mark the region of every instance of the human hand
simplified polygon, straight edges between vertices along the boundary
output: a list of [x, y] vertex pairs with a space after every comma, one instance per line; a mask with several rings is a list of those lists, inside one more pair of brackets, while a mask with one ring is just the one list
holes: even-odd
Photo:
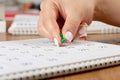
[[71, 42], [80, 32], [79, 31], [85, 26], [87, 26], [84, 24], [90, 24], [93, 18], [95, 4], [95, 0], [90, 0], [92, 1], [86, 0], [43, 0], [43, 2], [41, 4], [40, 18], [38, 26], [39, 34], [44, 37], [46, 37], [55, 41], [56, 45], [60, 46], [62, 45], [60, 36], [61, 32], [63, 35], [67, 40], [67, 41]]

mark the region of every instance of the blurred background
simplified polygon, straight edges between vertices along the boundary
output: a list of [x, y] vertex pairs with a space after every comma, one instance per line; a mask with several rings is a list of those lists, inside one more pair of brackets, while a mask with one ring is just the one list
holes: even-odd
[[10, 10], [17, 11], [21, 11], [33, 9], [39, 9], [39, 7], [41, 0], [4, 0], [6, 6], [6, 10], [9, 11], [9, 10], [12, 11]]
[[[3, 13], [5, 12], [5, 16], [6, 20], [10, 20], [11, 19], [17, 14], [39, 14], [41, 0], [0, 0], [0, 5], [2, 5], [2, 7], [0, 9], [2, 9], [3, 10], [4, 9], [4, 12], [3, 11], [1, 11], [0, 12], [2, 12], [1, 15], [3, 15]], [[5, 8], [3, 8], [3, 4], [4, 6]]]
[[[27, 15], [25, 14], [30, 15], [28, 14], [33, 15], [39, 15], [40, 9], [40, 4], [42, 0], [0, 0], [0, 32], [6, 32], [14, 19], [16, 15], [20, 14], [24, 14]], [[7, 28], [6, 26], [7, 24]]]

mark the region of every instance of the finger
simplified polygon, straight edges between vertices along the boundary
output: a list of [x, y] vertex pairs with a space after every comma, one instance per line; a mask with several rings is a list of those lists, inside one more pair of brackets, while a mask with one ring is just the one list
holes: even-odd
[[[60, 46], [61, 46], [61, 39], [59, 35], [60, 33], [59, 28], [56, 22], [52, 21], [47, 21], [47, 24], [41, 24], [43, 23], [39, 24], [39, 28], [38, 26], [39, 33], [42, 37], [46, 37], [50, 39], [54, 40], [55, 44], [55, 45]], [[46, 28], [46, 26], [47, 26], [47, 27]]]
[[[42, 37], [52, 39], [52, 37], [47, 30], [43, 27], [39, 27], [38, 30], [38, 34]], [[44, 25], [40, 25], [38, 26], [42, 26]]]
[[42, 13], [43, 12], [40, 12], [40, 16], [38, 22], [38, 34], [42, 37], [48, 38], [51, 39], [51, 36], [45, 27], [44, 23], [42, 19], [43, 18]]
[[61, 40], [60, 35], [60, 31], [59, 27], [57, 23], [58, 11], [55, 5], [56, 4], [51, 3], [51, 2], [50, 0], [49, 5], [48, 3], [45, 7], [44, 5], [41, 10], [43, 10], [42, 13], [42, 21], [44, 22], [42, 22], [44, 26], [44, 28], [52, 38], [57, 46], [61, 46]]
[[84, 22], [80, 24], [79, 31], [78, 32], [80, 40], [81, 39], [86, 39], [87, 37], [87, 27], [88, 27], [87, 23]]
[[48, 28], [51, 28], [47, 30], [52, 34], [52, 36], [54, 41], [57, 46], [61, 46], [63, 44], [61, 42], [60, 31], [59, 27], [56, 21], [54, 20], [52, 20], [48, 22], [48, 24], [50, 27]]
[[65, 38], [70, 42], [73, 40], [76, 35], [77, 32], [81, 21], [81, 18], [78, 18], [78, 16], [76, 16], [70, 15], [72, 16], [68, 16], [66, 19], [65, 23], [63, 27], [62, 32]]

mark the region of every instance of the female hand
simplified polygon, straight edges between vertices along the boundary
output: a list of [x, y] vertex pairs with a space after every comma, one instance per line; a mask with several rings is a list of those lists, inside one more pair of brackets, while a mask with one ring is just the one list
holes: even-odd
[[[43, 0], [41, 4], [41, 8], [40, 15], [39, 25], [38, 27], [39, 33], [42, 37], [46, 37], [50, 39], [54, 40], [57, 46], [61, 46], [62, 45], [61, 40], [60, 34], [62, 33], [63, 35], [67, 40], [67, 41], [71, 42], [80, 32], [79, 32], [84, 26], [88, 26], [85, 24], [90, 24], [93, 18], [95, 5], [96, 4], [95, 0]], [[82, 34], [84, 35], [83, 32]]]

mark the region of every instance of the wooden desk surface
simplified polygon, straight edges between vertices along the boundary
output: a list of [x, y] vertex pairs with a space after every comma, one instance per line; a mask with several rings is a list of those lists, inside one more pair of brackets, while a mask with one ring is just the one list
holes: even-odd
[[[50, 80], [120, 80], [120, 66], [118, 65], [119, 66], [115, 66], [107, 68], [101, 69], [90, 71], [79, 73], [74, 74], [65, 76], [58, 77], [49, 79]], [[107, 43], [113, 44], [120, 45], [120, 34], [106, 34], [102, 35], [88, 35], [88, 40], [97, 41]], [[6, 34], [0, 33], [0, 41], [5, 41], [16, 40], [31, 39], [40, 38], [40, 36], [13, 36], [9, 34]]]

